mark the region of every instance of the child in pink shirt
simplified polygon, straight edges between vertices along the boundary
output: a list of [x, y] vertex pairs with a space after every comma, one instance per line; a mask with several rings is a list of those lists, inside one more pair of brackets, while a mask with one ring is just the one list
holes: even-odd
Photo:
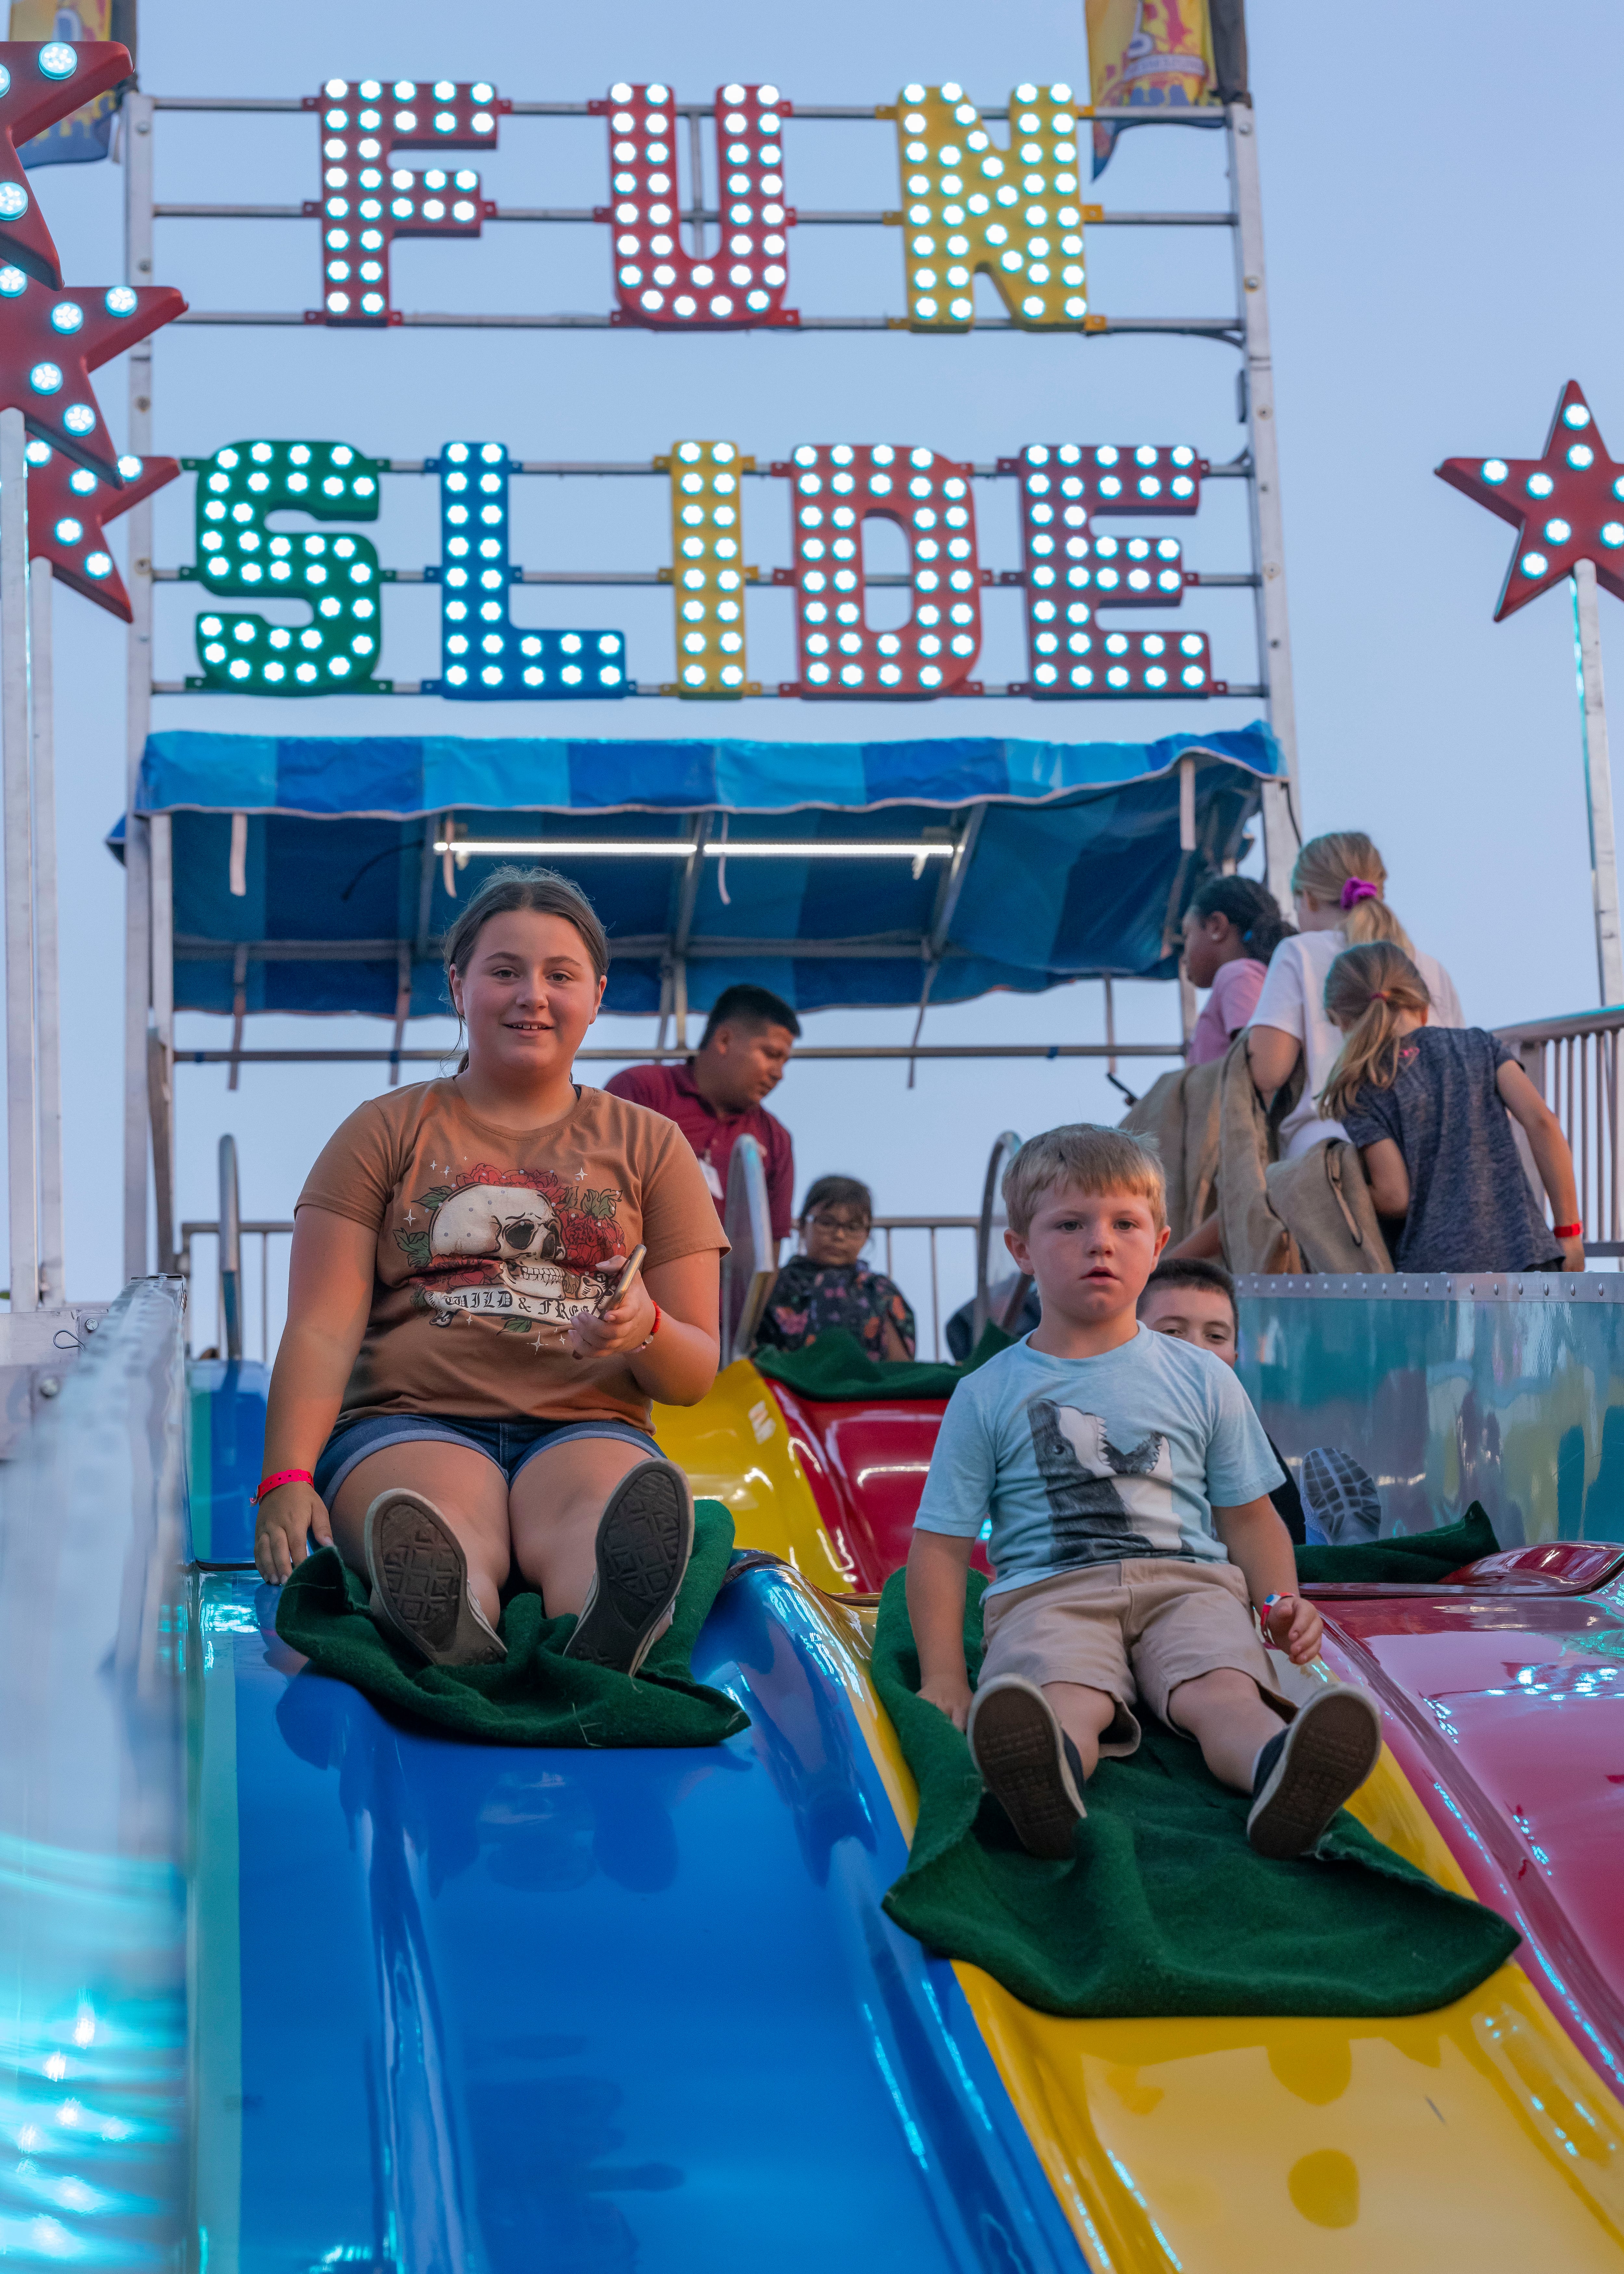
[[1258, 1000], [1274, 949], [1294, 929], [1283, 920], [1273, 897], [1260, 883], [1236, 876], [1212, 877], [1196, 894], [1184, 921], [1184, 957], [1186, 974], [1196, 989], [1211, 990], [1197, 1019], [1189, 1050], [1189, 1063], [1198, 1065], [1223, 1058], [1236, 1035], [1248, 1024]]

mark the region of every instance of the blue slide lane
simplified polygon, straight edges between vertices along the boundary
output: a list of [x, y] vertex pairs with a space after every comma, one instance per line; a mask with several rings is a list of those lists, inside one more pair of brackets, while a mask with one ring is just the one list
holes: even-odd
[[235, 2081], [232, 1943], [240, 1929], [240, 2091], [217, 2092], [201, 2112], [199, 2200], [237, 2230], [244, 2274], [345, 2266], [439, 2274], [714, 2274], [725, 2268], [1057, 2274], [1085, 2263], [950, 1968], [891, 1927], [878, 1906], [906, 1856], [893, 1812], [842, 1688], [836, 1645], [798, 1590], [771, 1567], [738, 1570], [703, 1632], [695, 1674], [737, 1696], [753, 1728], [714, 1750], [584, 1752], [470, 1748], [387, 1721], [356, 1691], [308, 1671], [274, 1637], [274, 1594], [247, 1575], [202, 1578], [199, 1629], [203, 1728], [234, 1728], [237, 1869], [229, 1870], [227, 1793], [202, 1775], [199, 1906], [204, 2075]]

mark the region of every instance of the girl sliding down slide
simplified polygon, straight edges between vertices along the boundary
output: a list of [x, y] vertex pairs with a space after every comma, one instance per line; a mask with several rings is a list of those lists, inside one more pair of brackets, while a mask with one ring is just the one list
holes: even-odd
[[[718, 1255], [727, 1246], [697, 1161], [676, 1126], [662, 1116], [573, 1081], [572, 1062], [604, 995], [608, 945], [589, 902], [553, 871], [500, 870], [476, 893], [444, 943], [448, 989], [468, 1043], [457, 1073], [367, 1102], [332, 1137], [311, 1173], [296, 1210], [287, 1322], [271, 1382], [255, 1554], [266, 1580], [286, 1581], [312, 1534], [371, 1579], [372, 1616], [436, 1664], [500, 1660], [500, 1592], [514, 1568], [543, 1595], [548, 1615], [579, 1614], [566, 1652], [634, 1674], [669, 1619], [693, 1543], [693, 1510], [686, 1481], [650, 1436], [650, 1403], [697, 1404], [718, 1366]], [[621, 1273], [640, 1244], [648, 1251], [642, 1274]]]

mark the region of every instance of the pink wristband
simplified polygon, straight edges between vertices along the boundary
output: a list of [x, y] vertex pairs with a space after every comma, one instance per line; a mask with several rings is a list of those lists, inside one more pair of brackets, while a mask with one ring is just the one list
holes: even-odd
[[262, 1479], [252, 1498], [252, 1504], [257, 1505], [266, 1495], [287, 1482], [302, 1481], [313, 1485], [314, 1480], [311, 1472], [299, 1470], [290, 1470], [268, 1475]]

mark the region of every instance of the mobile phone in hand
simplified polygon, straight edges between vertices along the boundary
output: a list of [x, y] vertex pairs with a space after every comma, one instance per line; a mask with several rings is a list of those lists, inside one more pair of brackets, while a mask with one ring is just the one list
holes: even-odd
[[641, 1276], [646, 1255], [646, 1245], [639, 1243], [627, 1259], [617, 1280], [602, 1292], [593, 1306], [593, 1315], [601, 1317], [633, 1290]]

